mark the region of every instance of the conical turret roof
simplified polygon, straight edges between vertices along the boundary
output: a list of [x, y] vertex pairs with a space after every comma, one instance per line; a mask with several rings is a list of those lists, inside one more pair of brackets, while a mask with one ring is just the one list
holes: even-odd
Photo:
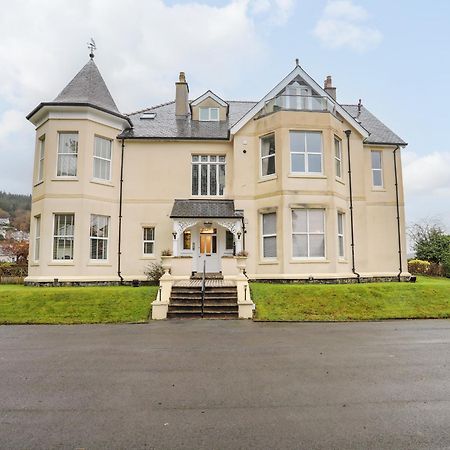
[[88, 63], [82, 68], [54, 100], [55, 103], [88, 103], [112, 112], [120, 113], [93, 59], [90, 59]]

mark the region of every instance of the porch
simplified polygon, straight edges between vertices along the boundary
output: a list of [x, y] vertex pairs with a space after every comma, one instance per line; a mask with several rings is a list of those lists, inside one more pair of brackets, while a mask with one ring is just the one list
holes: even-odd
[[157, 319], [165, 319], [169, 317], [196, 317], [201, 313], [200, 317], [241, 318], [252, 318], [254, 305], [251, 299], [247, 276], [245, 275], [246, 257], [241, 253], [245, 248], [245, 227], [242, 211], [235, 211], [233, 200], [190, 200], [175, 200], [171, 215], [173, 222], [173, 256], [162, 256], [162, 264], [165, 272], [160, 281], [160, 287], [157, 298], [152, 304], [152, 318]]

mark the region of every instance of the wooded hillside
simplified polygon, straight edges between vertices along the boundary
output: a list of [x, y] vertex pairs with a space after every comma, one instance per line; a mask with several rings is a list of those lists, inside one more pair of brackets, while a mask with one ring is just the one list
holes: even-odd
[[11, 225], [20, 230], [25, 231], [29, 231], [30, 225], [31, 197], [31, 195], [13, 194], [0, 191], [0, 217], [10, 217]]

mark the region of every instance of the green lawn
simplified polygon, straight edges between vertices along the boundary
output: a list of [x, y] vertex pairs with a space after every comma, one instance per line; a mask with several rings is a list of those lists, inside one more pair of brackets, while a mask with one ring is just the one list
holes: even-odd
[[19, 285], [0, 285], [0, 324], [60, 324], [103, 323], [146, 322], [150, 314], [151, 302], [156, 298], [157, 286], [135, 288], [126, 286], [108, 287], [27, 287]]
[[256, 319], [270, 321], [287, 321], [291, 320], [306, 321], [337, 321], [360, 320], [376, 320], [400, 318], [450, 318], [450, 279], [441, 278], [419, 277], [416, 283], [380, 283], [341, 285], [304, 285], [257, 283], [251, 283], [252, 300], [256, 303]]

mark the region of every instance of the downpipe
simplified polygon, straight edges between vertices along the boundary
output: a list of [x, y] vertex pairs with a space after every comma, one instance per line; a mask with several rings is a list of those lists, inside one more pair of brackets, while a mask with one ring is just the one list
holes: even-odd
[[349, 191], [349, 207], [350, 211], [351, 231], [351, 246], [352, 268], [352, 272], [357, 278], [357, 282], [359, 283], [361, 282], [360, 278], [360, 274], [356, 271], [355, 264], [355, 254], [354, 229], [353, 205], [352, 182], [351, 161], [350, 144], [350, 140], [351, 130], [344, 130], [347, 137], [347, 143], [348, 165]]
[[398, 246], [399, 268], [399, 272], [397, 276], [399, 282], [401, 282], [402, 264], [402, 259], [401, 236], [400, 212], [399, 203], [399, 195], [398, 182], [397, 159], [397, 151], [399, 150], [400, 146], [397, 145], [393, 152], [394, 172], [395, 182], [396, 204], [396, 214], [397, 226]]

